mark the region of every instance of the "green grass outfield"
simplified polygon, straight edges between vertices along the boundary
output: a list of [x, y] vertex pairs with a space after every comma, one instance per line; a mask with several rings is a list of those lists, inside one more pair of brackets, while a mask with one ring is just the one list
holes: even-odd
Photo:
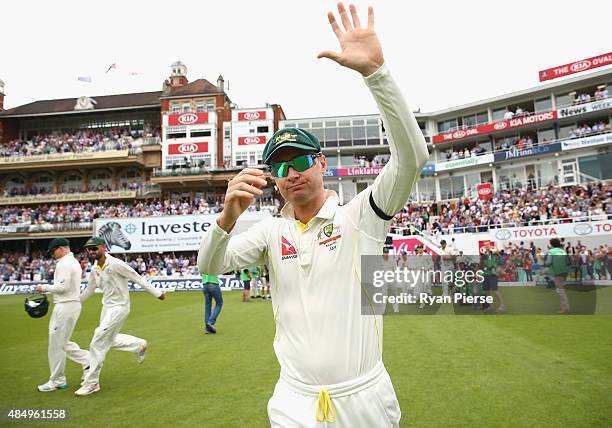
[[[148, 339], [150, 346], [145, 363], [139, 367], [133, 354], [116, 351], [109, 352], [101, 377], [102, 392], [80, 399], [72, 395], [80, 380], [80, 367], [67, 361], [68, 390], [44, 394], [36, 391], [36, 385], [48, 380], [47, 347], [48, 316], [42, 319], [30, 319], [23, 310], [23, 296], [0, 296], [0, 408], [5, 415], [10, 408], [65, 409], [70, 413], [66, 425], [84, 427], [175, 427], [179, 426], [228, 427], [268, 427], [266, 406], [280, 371], [272, 349], [274, 330], [270, 301], [256, 300], [243, 305], [239, 292], [224, 293], [225, 306], [217, 325], [218, 335], [205, 335], [202, 328], [203, 298], [200, 292], [171, 293], [164, 303], [145, 293], [132, 293], [132, 312], [122, 331]], [[402, 426], [442, 427], [585, 427], [610, 426], [612, 419], [612, 316], [406, 316], [385, 316], [384, 361], [393, 381], [403, 413]], [[86, 302], [73, 339], [83, 347], [88, 346], [100, 312], [100, 295]], [[27, 426], [60, 425], [46, 422]]]

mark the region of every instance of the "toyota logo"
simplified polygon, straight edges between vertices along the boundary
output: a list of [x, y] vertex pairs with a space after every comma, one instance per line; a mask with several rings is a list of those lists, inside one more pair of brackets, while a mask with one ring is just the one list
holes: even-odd
[[260, 142], [260, 137], [247, 137], [244, 139], [244, 143], [248, 145], [255, 144], [259, 144]]
[[574, 228], [574, 233], [577, 235], [588, 235], [592, 233], [593, 229], [592, 225], [585, 223], [581, 223], [583, 224], [577, 224]]
[[495, 238], [499, 240], [509, 240], [511, 237], [511, 232], [508, 230], [507, 230], [501, 229], [503, 230], [498, 230], [495, 234]]
[[245, 112], [244, 114], [244, 118], [247, 120], [256, 120], [260, 118], [260, 113], [258, 112]]
[[494, 129], [497, 130], [501, 130], [507, 127], [507, 123], [505, 122], [499, 122], [494, 124]]
[[187, 125], [195, 123], [198, 121], [198, 115], [194, 113], [185, 113], [187, 114], [183, 114], [178, 117], [178, 122], [184, 125]]
[[577, 62], [571, 65], [570, 67], [571, 71], [578, 72], [578, 71], [582, 71], [587, 69], [591, 66], [591, 62], [589, 60], [585, 60], [583, 61]]
[[198, 145], [194, 143], [185, 143], [183, 144], [182, 144], [178, 147], [178, 151], [183, 154], [185, 154], [194, 153], [198, 151]]

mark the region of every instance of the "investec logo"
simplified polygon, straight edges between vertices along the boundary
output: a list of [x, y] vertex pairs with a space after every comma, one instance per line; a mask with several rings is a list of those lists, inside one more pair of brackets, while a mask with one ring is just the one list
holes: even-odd
[[141, 234], [144, 236], [148, 235], [175, 234], [198, 232], [205, 233], [212, 223], [198, 221], [155, 224], [147, 224], [144, 220], [141, 224]]
[[194, 143], [184, 143], [180, 145], [179, 145], [177, 150], [182, 154], [186, 154], [195, 153], [198, 151], [198, 145]]
[[187, 125], [195, 123], [198, 121], [198, 115], [194, 113], [184, 113], [186, 114], [181, 114], [177, 119], [180, 124]]

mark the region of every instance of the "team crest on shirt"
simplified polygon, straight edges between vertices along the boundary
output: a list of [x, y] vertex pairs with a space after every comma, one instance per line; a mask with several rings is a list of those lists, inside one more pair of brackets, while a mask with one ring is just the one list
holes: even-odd
[[319, 230], [317, 237], [320, 246], [325, 245], [330, 251], [336, 249], [337, 240], [341, 238], [341, 226], [330, 223]]

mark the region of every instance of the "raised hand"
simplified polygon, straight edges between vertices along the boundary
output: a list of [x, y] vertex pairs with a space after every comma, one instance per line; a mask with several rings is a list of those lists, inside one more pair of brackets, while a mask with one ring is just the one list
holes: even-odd
[[257, 169], [245, 168], [242, 171], [229, 181], [224, 202], [224, 208], [221, 214], [217, 220], [218, 225], [224, 230], [229, 233], [240, 215], [246, 210], [253, 201], [255, 197], [263, 194], [261, 188], [266, 186], [267, 182], [263, 171]]
[[368, 23], [367, 28], [362, 28], [355, 6], [352, 4], [349, 5], [352, 21], [352, 23], [344, 6], [341, 2], [338, 5], [338, 10], [344, 30], [341, 28], [332, 12], [328, 12], [328, 19], [332, 28], [340, 43], [341, 52], [327, 51], [321, 52], [317, 58], [328, 58], [345, 67], [353, 69], [361, 73], [364, 77], [372, 74], [384, 63], [384, 59], [381, 46], [377, 36], [374, 30], [374, 13], [371, 5], [368, 9]]

